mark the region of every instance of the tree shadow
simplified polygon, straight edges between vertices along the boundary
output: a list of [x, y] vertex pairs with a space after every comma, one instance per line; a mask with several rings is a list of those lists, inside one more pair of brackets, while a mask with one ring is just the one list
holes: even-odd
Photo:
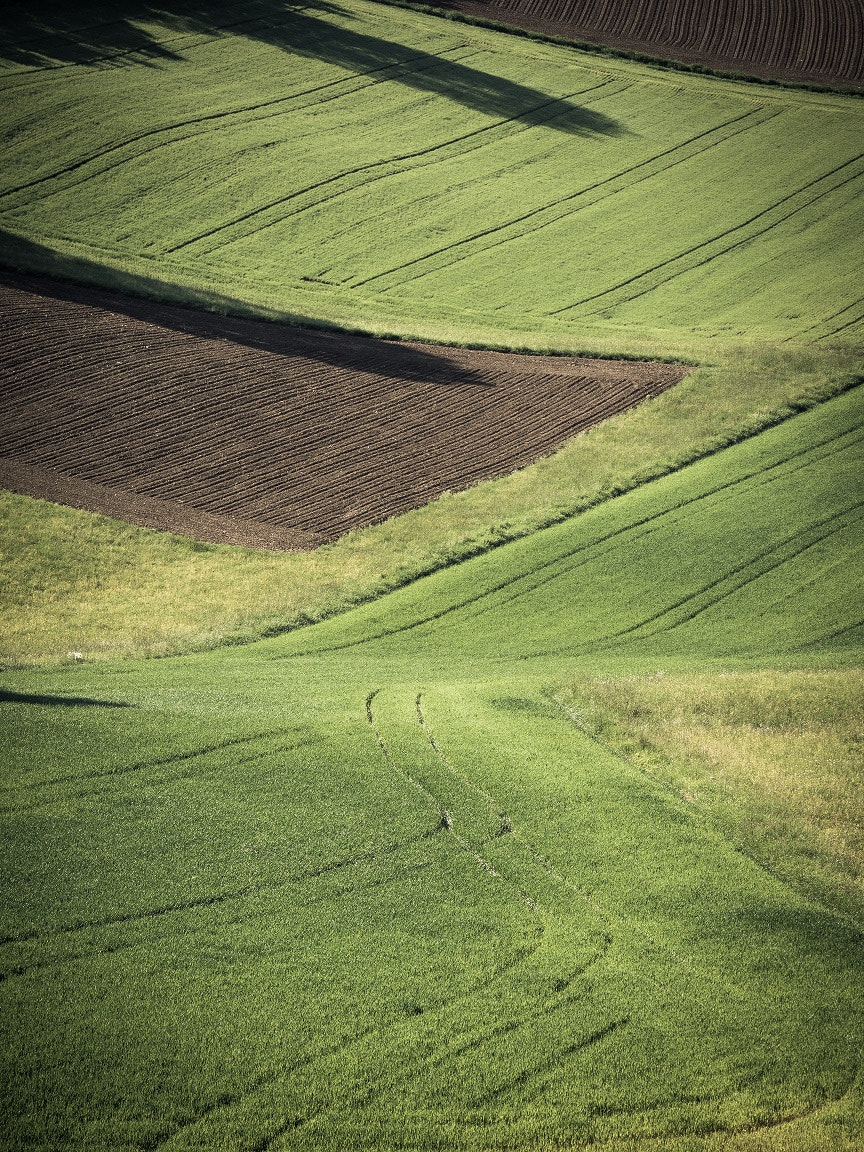
[[[119, 4], [95, 3], [81, 7], [57, 4], [55, 0], [38, 0], [31, 4], [19, 3], [0, 9], [0, 60], [40, 67], [70, 63], [112, 68], [142, 62], [155, 66], [184, 58], [183, 36], [190, 34], [242, 36], [298, 55], [315, 58], [354, 74], [371, 75], [457, 102], [475, 112], [577, 135], [620, 135], [625, 131], [619, 122], [602, 113], [434, 53], [421, 51], [327, 20], [326, 15], [352, 15], [327, 0], [315, 0], [301, 7], [286, 0], [262, 0], [240, 9], [235, 5], [210, 5], [197, 0], [120, 0]], [[157, 22], [170, 31], [159, 36], [141, 25]]]
[[48, 706], [77, 707], [129, 708], [138, 706], [124, 702], [101, 700], [82, 697], [73, 697], [38, 694], [19, 693], [14, 691], [0, 688], [0, 703], [9, 703]]
[[[316, 327], [311, 319], [291, 313], [263, 320], [248, 316], [250, 309], [239, 300], [209, 292], [192, 290], [127, 272], [117, 272], [80, 257], [62, 257], [47, 247], [0, 230], [0, 284], [55, 300], [113, 313], [203, 339], [230, 343], [276, 355], [313, 359], [340, 369], [407, 381], [496, 387], [479, 372], [450, 357], [446, 348], [439, 349]], [[11, 268], [35, 269], [44, 274], [2, 270], [4, 264]]]

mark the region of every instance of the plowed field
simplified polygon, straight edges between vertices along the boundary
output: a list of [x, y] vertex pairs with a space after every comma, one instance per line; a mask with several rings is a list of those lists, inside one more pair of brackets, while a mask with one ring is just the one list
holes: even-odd
[[221, 317], [33, 278], [7, 278], [0, 287], [3, 314], [4, 407], [0, 441], [0, 483], [17, 491], [206, 539], [275, 548], [307, 548], [420, 505], [442, 493], [511, 471], [549, 453], [574, 434], [677, 383], [685, 370], [675, 365], [504, 354], [390, 342]]
[[530, 30], [559, 35], [729, 71], [775, 79], [858, 87], [864, 85], [864, 3], [860, 0], [640, 0], [432, 0], [440, 6], [482, 16]]

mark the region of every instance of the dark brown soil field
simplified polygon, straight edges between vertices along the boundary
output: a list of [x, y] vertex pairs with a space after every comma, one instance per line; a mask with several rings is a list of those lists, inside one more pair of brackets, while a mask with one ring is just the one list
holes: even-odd
[[556, 35], [690, 64], [766, 78], [841, 87], [864, 87], [864, 0], [430, 0], [440, 6], [549, 35]]
[[580, 431], [677, 383], [686, 369], [676, 365], [501, 354], [401, 343], [218, 316], [35, 277], [0, 276], [4, 386], [0, 442], [0, 484], [15, 491], [204, 539], [280, 549], [307, 548], [426, 503], [439, 494], [507, 473], [549, 453]]

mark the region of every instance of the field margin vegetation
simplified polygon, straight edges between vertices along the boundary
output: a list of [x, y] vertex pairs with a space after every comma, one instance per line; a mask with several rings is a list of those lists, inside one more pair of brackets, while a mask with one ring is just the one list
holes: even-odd
[[864, 726], [862, 668], [772, 669], [662, 672], [641, 675], [585, 677], [553, 694], [583, 731], [615, 755], [661, 783], [732, 839], [736, 847], [814, 902], [860, 926], [864, 923], [864, 814], [859, 765]]
[[124, 524], [108, 518], [10, 494], [0, 496], [0, 547], [3, 557], [0, 661], [7, 667], [63, 663], [73, 651], [95, 660], [127, 655], [161, 656], [248, 642], [289, 631], [341, 613], [431, 573], [568, 518], [749, 437], [864, 382], [856, 349], [753, 345], [733, 351], [691, 373], [675, 388], [574, 438], [558, 452], [512, 474], [456, 493], [448, 492], [422, 508], [347, 535], [312, 552], [278, 553], [207, 544]]

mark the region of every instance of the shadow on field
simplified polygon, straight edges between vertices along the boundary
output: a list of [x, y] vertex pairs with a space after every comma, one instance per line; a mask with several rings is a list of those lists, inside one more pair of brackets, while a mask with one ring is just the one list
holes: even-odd
[[[240, 36], [303, 56], [313, 57], [350, 72], [390, 80], [429, 94], [445, 97], [483, 114], [579, 135], [620, 135], [623, 126], [606, 115], [459, 62], [370, 35], [320, 18], [343, 13], [339, 6], [322, 0], [299, 6], [280, 0], [252, 0], [247, 4], [208, 4], [197, 0], [122, 0], [118, 3], [60, 4], [53, 0], [37, 0], [33, 3], [19, 1], [0, 8], [0, 59], [23, 65], [47, 66], [74, 63], [104, 68], [146, 63], [156, 67], [165, 62], [182, 60], [187, 35]], [[156, 32], [153, 23], [164, 26]]]
[[[489, 389], [496, 386], [481, 373], [449, 357], [445, 347], [438, 351], [412, 344], [321, 328], [311, 319], [294, 313], [262, 320], [242, 315], [249, 307], [237, 300], [214, 293], [190, 289], [127, 272], [116, 271], [80, 257], [66, 257], [47, 247], [0, 229], [0, 283], [46, 298], [103, 310], [205, 340], [225, 341], [272, 354], [316, 360], [336, 368], [404, 380], [429, 382], [443, 385], [470, 384]], [[34, 269], [46, 275], [2, 270], [6, 268]]]
[[770, 942], [770, 952], [778, 958], [793, 956], [812, 956], [827, 957], [832, 969], [836, 971], [844, 967], [859, 973], [864, 961], [864, 930], [838, 917], [827, 907], [775, 907], [753, 907], [745, 912], [739, 910], [735, 915], [736, 925], [742, 937], [754, 940], [754, 950], [758, 951], [763, 942]]
[[20, 693], [10, 690], [0, 689], [0, 703], [26, 704], [31, 705], [71, 707], [129, 708], [138, 706], [124, 702], [110, 701], [79, 697], [70, 697], [50, 695]]

